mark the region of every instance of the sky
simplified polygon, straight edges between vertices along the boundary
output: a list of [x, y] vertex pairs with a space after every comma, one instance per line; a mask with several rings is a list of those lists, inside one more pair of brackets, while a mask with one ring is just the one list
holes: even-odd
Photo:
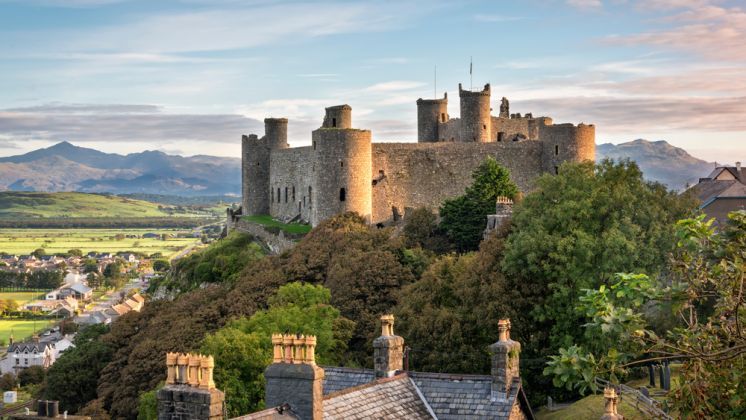
[[264, 0], [0, 0], [0, 156], [18, 154], [64, 141], [117, 154], [153, 150], [185, 155], [203, 154], [239, 157], [241, 134], [262, 134], [264, 117], [289, 117], [290, 144], [296, 146], [310, 144], [310, 131], [320, 126], [325, 107], [345, 103], [353, 107], [353, 126], [372, 130], [374, 141], [416, 141], [416, 99], [449, 93], [449, 115], [458, 117], [458, 82], [476, 89], [491, 82], [494, 110], [503, 95], [511, 101], [511, 111], [552, 117], [555, 122], [595, 123], [597, 143], [618, 143], [636, 139], [665, 140], [703, 159], [725, 163], [746, 159], [746, 1], [717, 0], [499, 0], [295, 1]]

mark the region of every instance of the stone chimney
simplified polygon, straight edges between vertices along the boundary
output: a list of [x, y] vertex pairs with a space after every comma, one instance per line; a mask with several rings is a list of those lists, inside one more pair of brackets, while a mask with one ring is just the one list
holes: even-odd
[[742, 183], [746, 183], [746, 177], [742, 170], [741, 163], [740, 161], [735, 163], [736, 172], [738, 181]]
[[390, 314], [381, 316], [381, 325], [382, 331], [381, 336], [377, 338], [373, 341], [374, 353], [374, 364], [375, 374], [377, 378], [391, 377], [403, 369], [403, 362], [404, 340], [402, 337], [394, 335], [394, 316]]
[[273, 352], [273, 363], [266, 368], [264, 375], [266, 380], [265, 401], [267, 407], [275, 407], [288, 404], [301, 420], [323, 420], [323, 388], [324, 370], [315, 364], [315, 356], [316, 336], [272, 334]]
[[616, 390], [612, 387], [607, 387], [604, 389], [605, 407], [605, 413], [601, 416], [601, 420], [622, 420], [624, 419], [623, 415], [617, 413], [618, 395], [616, 394]]
[[521, 348], [520, 343], [514, 341], [510, 339], [510, 321], [507, 319], [501, 319], [498, 323], [499, 340], [495, 343], [489, 346], [489, 351], [491, 355], [492, 397], [493, 401], [506, 401], [510, 395], [511, 391], [515, 391], [512, 386], [515, 379], [520, 381], [519, 366], [519, 357]]
[[212, 356], [172, 353], [166, 353], [166, 360], [167, 372], [166, 384], [157, 394], [158, 420], [170, 420], [176, 418], [183, 420], [214, 420], [223, 419], [224, 393], [216, 389], [213, 379], [214, 360]]
[[509, 220], [512, 215], [514, 202], [510, 198], [503, 196], [499, 196], [496, 200], [496, 210], [495, 214], [486, 216], [488, 219], [486, 228], [482, 236], [485, 238], [494, 230], [498, 229]]

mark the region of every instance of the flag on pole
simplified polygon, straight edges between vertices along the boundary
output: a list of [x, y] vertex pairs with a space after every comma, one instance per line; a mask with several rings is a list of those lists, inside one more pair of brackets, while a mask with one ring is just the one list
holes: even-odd
[[470, 58], [470, 75], [474, 74], [473, 73], [473, 62], [471, 56]]

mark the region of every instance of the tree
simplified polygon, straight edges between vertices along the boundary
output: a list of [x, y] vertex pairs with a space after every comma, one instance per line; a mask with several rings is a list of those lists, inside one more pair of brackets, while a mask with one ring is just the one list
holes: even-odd
[[21, 386], [26, 386], [32, 384], [40, 384], [44, 381], [45, 377], [45, 371], [43, 367], [36, 365], [38, 366], [30, 366], [26, 368], [21, 370], [18, 375], [18, 379]]
[[80, 257], [83, 255], [82, 250], [78, 249], [71, 249], [67, 251], [67, 254], [70, 256], [75, 256]]
[[94, 259], [89, 258], [84, 261], [83, 266], [83, 272], [86, 273], [97, 273], [98, 271], [98, 262]]
[[4, 373], [0, 378], [0, 390], [4, 391], [8, 391], [13, 390], [17, 387], [18, 383], [16, 377], [11, 373]]
[[236, 416], [257, 410], [262, 406], [264, 391], [263, 371], [271, 361], [271, 334], [289, 332], [317, 336], [317, 360], [319, 364], [335, 363], [342, 357], [352, 333], [352, 322], [340, 317], [340, 311], [329, 305], [331, 297], [330, 291], [320, 286], [297, 283], [290, 283], [279, 288], [277, 294], [269, 300], [270, 306], [268, 310], [258, 312], [249, 318], [243, 318], [233, 322], [215, 333], [207, 336], [200, 351], [215, 356], [215, 380], [218, 387], [226, 392], [226, 404], [229, 415]]
[[567, 302], [577, 302], [583, 289], [596, 288], [611, 281], [614, 274], [620, 272], [636, 272], [657, 275], [665, 268], [667, 256], [675, 246], [675, 221], [692, 213], [694, 203], [688, 198], [666, 190], [663, 185], [646, 182], [636, 164], [630, 161], [615, 162], [606, 159], [600, 163], [563, 164], [558, 175], [544, 175], [537, 180], [538, 188], [515, 207], [512, 219], [513, 229], [508, 238], [503, 264], [506, 273], [531, 290], [533, 303], [527, 310], [533, 319], [537, 335], [546, 340], [540, 346], [551, 354], [582, 339], [583, 331], [576, 327], [585, 323], [586, 318]]
[[440, 227], [454, 243], [459, 251], [477, 250], [487, 223], [487, 215], [495, 213], [496, 199], [500, 196], [505, 196], [512, 199], [517, 195], [518, 190], [515, 184], [511, 181], [509, 171], [497, 163], [494, 158], [489, 157], [472, 173], [473, 183], [467, 189], [464, 195], [444, 201], [440, 209], [441, 220]]
[[92, 272], [89, 272], [86, 277], [87, 282], [88, 286], [94, 289], [98, 289], [101, 285], [101, 281], [99, 277], [96, 273]]
[[[742, 418], [746, 415], [746, 384], [743, 380], [743, 373], [746, 368], [746, 327], [742, 324], [746, 312], [746, 297], [744, 293], [744, 276], [746, 269], [746, 210], [729, 214], [730, 224], [719, 234], [712, 227], [712, 221], [704, 222], [704, 216], [679, 222], [677, 251], [671, 260], [670, 274], [664, 288], [643, 274], [620, 275], [610, 289], [603, 286], [586, 292], [578, 306], [591, 320], [586, 327], [587, 333], [605, 344], [595, 347], [574, 344], [553, 357], [545, 372], [553, 376], [557, 385], [582, 389], [594, 387], [594, 376], [608, 376], [615, 382], [629, 367], [652, 361], [669, 360], [682, 360], [680, 386], [669, 396], [673, 407], [682, 418], [708, 418], [719, 419]], [[660, 335], [650, 328], [645, 307], [667, 301], [674, 303], [672, 316], [682, 321], [680, 325]]]
[[153, 270], [157, 272], [164, 272], [169, 270], [171, 266], [170, 262], [168, 260], [164, 259], [158, 259], [154, 261], [153, 262]]
[[103, 325], [94, 325], [86, 328], [79, 332], [75, 339], [75, 347], [67, 350], [60, 357], [48, 370], [45, 391], [46, 398], [60, 401], [60, 405], [73, 412], [77, 411], [88, 402], [96, 398], [98, 381], [101, 371], [110, 361], [114, 350], [111, 345], [98, 339], [103, 334], [108, 331], [108, 327]]
[[41, 257], [46, 255], [46, 250], [42, 248], [37, 248], [30, 254], [38, 258], [42, 258]]

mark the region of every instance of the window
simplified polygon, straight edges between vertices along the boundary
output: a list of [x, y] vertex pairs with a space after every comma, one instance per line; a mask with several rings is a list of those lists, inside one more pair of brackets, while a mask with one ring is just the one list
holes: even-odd
[[340, 191], [339, 198], [341, 202], [347, 201], [346, 200], [346, 192], [345, 188], [341, 188]]
[[288, 201], [288, 187], [285, 187], [285, 203], [289, 202]]
[[446, 115], [445, 113], [441, 113], [441, 122], [443, 122], [443, 124], [446, 120]]
[[312, 188], [310, 185], [308, 188], [308, 202], [309, 208], [312, 207]]
[[336, 127], [336, 118], [332, 118], [332, 127]]
[[558, 155], [559, 151], [559, 146], [557, 145], [555, 145], [555, 156]]
[[16, 363], [16, 365], [19, 365], [20, 363], [20, 359], [15, 359]]
[[498, 132], [498, 134], [497, 141], [499, 142], [503, 141], [504, 136], [504, 132]]
[[558, 166], [556, 166], [554, 167], [555, 175], [558, 175], [559, 171], [558, 168], [559, 170]]
[[271, 201], [273, 204], [275, 200], [274, 189], [271, 188]]
[[295, 188], [296, 187], [292, 186], [292, 201], [295, 201], [296, 199], [296, 195]]
[[483, 129], [486, 130], [486, 124], [483, 124]]
[[340, 167], [344, 167], [344, 165], [343, 161], [340, 161]]
[[315, 151], [316, 147], [316, 141], [313, 141], [313, 148]]
[[281, 201], [281, 191], [279, 187], [277, 189], [277, 202], [280, 203]]

